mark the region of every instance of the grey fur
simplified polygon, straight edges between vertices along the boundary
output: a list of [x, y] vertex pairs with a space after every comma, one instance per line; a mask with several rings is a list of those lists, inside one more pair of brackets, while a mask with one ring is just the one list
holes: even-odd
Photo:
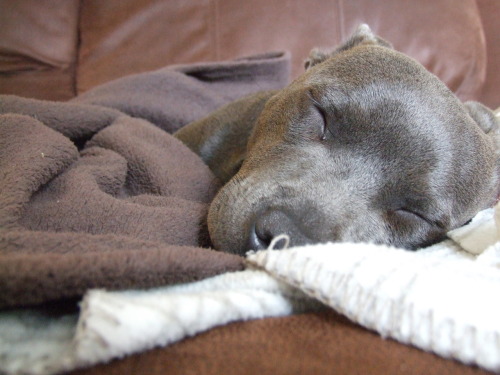
[[446, 232], [467, 222], [479, 211], [493, 205], [498, 197], [500, 164], [498, 154], [499, 124], [490, 111], [478, 103], [461, 103], [439, 80], [416, 61], [392, 49], [391, 45], [374, 35], [366, 25], [362, 25], [347, 42], [331, 53], [313, 52], [306, 64], [307, 71], [282, 91], [257, 94], [231, 104], [205, 119], [187, 126], [175, 135], [203, 158], [225, 185], [211, 204], [208, 221], [211, 239], [216, 249], [243, 255], [247, 250], [266, 247], [272, 237], [282, 233], [289, 234], [292, 245], [330, 241], [364, 241], [387, 244], [413, 249], [433, 243], [443, 238]]

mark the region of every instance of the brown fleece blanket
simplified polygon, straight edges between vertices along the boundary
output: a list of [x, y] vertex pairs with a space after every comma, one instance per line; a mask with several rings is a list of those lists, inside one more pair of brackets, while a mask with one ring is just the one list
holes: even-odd
[[89, 288], [121, 289], [150, 287], [196, 280], [223, 272], [242, 269], [243, 261], [239, 257], [207, 249], [209, 242], [205, 221], [208, 205], [219, 187], [219, 183], [198, 156], [169, 134], [190, 122], [198, 119], [232, 100], [257, 91], [280, 88], [288, 82], [289, 58], [286, 54], [270, 54], [223, 63], [178, 66], [123, 78], [96, 88], [69, 102], [49, 102], [10, 96], [0, 96], [0, 308], [29, 305], [62, 299], [79, 297]]

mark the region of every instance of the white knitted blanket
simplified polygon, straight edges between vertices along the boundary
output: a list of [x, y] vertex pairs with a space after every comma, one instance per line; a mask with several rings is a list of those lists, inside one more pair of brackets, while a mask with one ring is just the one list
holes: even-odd
[[495, 225], [494, 209], [481, 212], [469, 225], [449, 234], [451, 239], [431, 247], [415, 252], [369, 244], [325, 244], [280, 250], [259, 251], [248, 255], [249, 270], [230, 273], [193, 283], [144, 291], [109, 292], [101, 290], [90, 291], [83, 300], [80, 314], [54, 317], [33, 309], [0, 313], [0, 374], [51, 374], [95, 364], [154, 347], [167, 345], [183, 338], [232, 321], [283, 315], [319, 308], [325, 304], [344, 314], [352, 320], [385, 336], [469, 364], [476, 364], [491, 371], [500, 372], [500, 304], [497, 300], [500, 295], [500, 246]]

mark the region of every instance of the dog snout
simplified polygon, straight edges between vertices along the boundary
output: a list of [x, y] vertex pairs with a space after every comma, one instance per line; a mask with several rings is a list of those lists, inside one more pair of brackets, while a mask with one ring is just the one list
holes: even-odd
[[[268, 209], [263, 213], [256, 216], [249, 227], [248, 248], [254, 250], [259, 250], [268, 248], [272, 240], [276, 237], [282, 234], [288, 235], [290, 239], [290, 244], [295, 245], [304, 244], [308, 242], [306, 237], [302, 232], [297, 224], [296, 219], [290, 214], [278, 209]], [[282, 248], [286, 241], [278, 241], [274, 248]]]

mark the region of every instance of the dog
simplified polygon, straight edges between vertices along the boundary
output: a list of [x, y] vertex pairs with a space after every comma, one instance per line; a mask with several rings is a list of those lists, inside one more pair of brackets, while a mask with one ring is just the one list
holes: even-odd
[[361, 25], [347, 41], [329, 53], [314, 49], [307, 60], [305, 73], [282, 90], [258, 93], [232, 103], [202, 120], [188, 125], [174, 135], [199, 155], [224, 184], [210, 206], [207, 222], [211, 240], [216, 249], [241, 255], [247, 251], [267, 248], [274, 236], [288, 234], [291, 246], [332, 241], [366, 242], [391, 245], [412, 250], [430, 245], [443, 239], [448, 231], [466, 223], [479, 211], [494, 205], [499, 195], [499, 125], [492, 111], [477, 102], [461, 103], [441, 81], [413, 59], [393, 49], [390, 43], [373, 34], [368, 25]]

